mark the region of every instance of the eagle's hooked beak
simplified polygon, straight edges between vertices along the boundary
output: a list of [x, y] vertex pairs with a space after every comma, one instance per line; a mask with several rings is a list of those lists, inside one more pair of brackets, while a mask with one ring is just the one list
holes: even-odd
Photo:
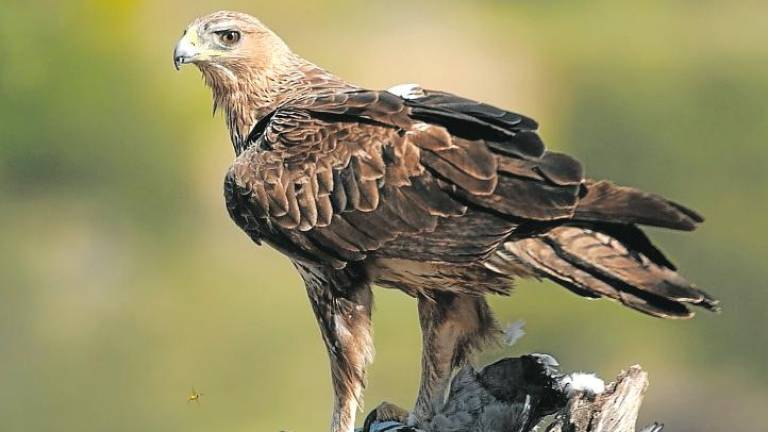
[[187, 31], [179, 41], [174, 49], [173, 58], [175, 69], [179, 70], [182, 65], [194, 61], [199, 54], [200, 53], [198, 49], [188, 36], [193, 32]]

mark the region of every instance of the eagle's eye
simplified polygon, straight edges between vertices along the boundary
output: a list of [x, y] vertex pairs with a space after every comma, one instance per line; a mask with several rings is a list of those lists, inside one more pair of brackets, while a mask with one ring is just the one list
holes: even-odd
[[220, 42], [225, 46], [231, 47], [239, 41], [241, 37], [241, 33], [237, 31], [231, 30], [225, 30], [217, 32], [216, 33]]

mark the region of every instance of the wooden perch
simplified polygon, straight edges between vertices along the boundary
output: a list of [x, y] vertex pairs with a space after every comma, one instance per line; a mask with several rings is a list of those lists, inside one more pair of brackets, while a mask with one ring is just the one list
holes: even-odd
[[[615, 381], [604, 387], [600, 380], [590, 374], [564, 374], [559, 371], [557, 361], [549, 355], [533, 354], [515, 358], [506, 358], [479, 370], [467, 366], [460, 370], [454, 378], [447, 396], [443, 402], [436, 404], [433, 417], [418, 428], [393, 421], [379, 420], [387, 417], [375, 409], [366, 421], [365, 432], [529, 432], [537, 428], [551, 432], [634, 432], [639, 409], [648, 384], [647, 374], [638, 366], [633, 366], [619, 375]], [[658, 423], [642, 429], [642, 432], [660, 432], [663, 426]]]
[[[647, 373], [642, 370], [639, 365], [635, 365], [620, 374], [615, 381], [610, 384], [605, 392], [593, 398], [582, 393], [577, 395], [569, 400], [568, 404], [546, 432], [634, 432], [638, 414], [648, 383]], [[648, 428], [643, 429], [644, 432], [661, 431], [662, 425], [653, 425]]]

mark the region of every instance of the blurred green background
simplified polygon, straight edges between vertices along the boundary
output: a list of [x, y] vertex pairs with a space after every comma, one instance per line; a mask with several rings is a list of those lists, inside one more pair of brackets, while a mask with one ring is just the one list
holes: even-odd
[[[630, 364], [641, 363], [650, 373], [652, 384], [642, 412], [643, 422], [659, 419], [672, 431], [750, 431], [759, 429], [768, 399], [768, 308], [766, 233], [768, 203], [768, 3], [761, 1], [650, 1], [646, 2], [496, 1], [457, 2], [261, 1], [5, 1], [0, 4], [0, 321], [0, 431], [326, 431], [331, 404], [326, 355], [300, 281], [287, 261], [268, 248], [254, 246], [228, 219], [221, 194], [223, 176], [234, 155], [222, 120], [211, 116], [210, 96], [193, 67], [174, 72], [170, 53], [185, 26], [198, 15], [225, 8], [250, 12], [275, 29], [297, 52], [352, 81], [377, 89], [408, 81], [445, 89], [537, 117], [550, 148], [570, 152], [586, 163], [590, 175], [659, 192], [699, 209], [709, 219], [695, 235], [652, 230], [653, 237], [691, 278], [723, 301], [725, 312], [684, 322], [654, 320], [606, 301], [587, 302], [550, 283], [522, 282], [513, 297], [492, 299], [500, 321], [526, 320], [528, 334], [515, 348], [485, 353], [482, 360], [530, 351], [553, 352], [567, 369], [594, 370], [608, 378]], [[414, 302], [400, 293], [378, 289], [375, 322], [378, 357], [369, 377], [368, 409], [385, 399], [410, 407], [418, 382], [419, 335]], [[192, 386], [204, 394], [200, 405], [186, 403]]]

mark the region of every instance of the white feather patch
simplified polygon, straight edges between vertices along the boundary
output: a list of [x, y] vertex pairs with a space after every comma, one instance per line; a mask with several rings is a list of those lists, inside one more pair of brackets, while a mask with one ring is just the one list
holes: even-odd
[[404, 99], [415, 99], [426, 96], [424, 90], [420, 85], [411, 83], [409, 84], [401, 84], [390, 87], [387, 92], [391, 93]]
[[504, 329], [503, 341], [505, 345], [510, 346], [514, 345], [517, 341], [525, 335], [524, 326], [525, 326], [525, 322], [521, 320], [518, 320], [507, 325]]
[[605, 391], [605, 382], [594, 374], [592, 373], [575, 372], [567, 375], [563, 377], [561, 382], [568, 397], [571, 397], [578, 393], [584, 392], [583, 393], [593, 396], [601, 394]]

